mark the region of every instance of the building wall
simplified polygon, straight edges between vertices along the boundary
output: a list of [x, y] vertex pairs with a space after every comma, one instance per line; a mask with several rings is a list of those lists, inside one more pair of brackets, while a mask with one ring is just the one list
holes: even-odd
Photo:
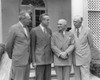
[[50, 26], [53, 31], [57, 30], [57, 23], [58, 19], [63, 18], [67, 20], [68, 22], [68, 26], [71, 26], [71, 0], [46, 0], [48, 9], [48, 13], [51, 19], [50, 22]]
[[[93, 40], [96, 47], [100, 50], [100, 0], [89, 0], [88, 3], [88, 12], [87, 10], [88, 16], [88, 26], [91, 30], [93, 34]], [[91, 4], [92, 4], [92, 5], [91, 6]]]
[[1, 0], [2, 6], [2, 30], [3, 42], [5, 42], [7, 38], [8, 34], [8, 30], [10, 26], [18, 22], [19, 6], [19, 0]]
[[1, 0], [0, 1], [0, 44], [2, 41], [2, 15], [1, 4]]
[[[50, 26], [51, 27], [53, 31], [57, 30], [57, 23], [58, 19], [63, 18], [67, 20], [68, 22], [68, 26], [71, 26], [71, 0], [45, 0], [47, 1], [48, 11], [49, 14], [51, 19]], [[4, 43], [6, 41], [8, 34], [9, 27], [18, 22], [18, 18], [19, 8], [19, 1], [22, 1], [20, 0], [1, 0], [2, 6], [2, 33], [3, 39], [2, 39]]]

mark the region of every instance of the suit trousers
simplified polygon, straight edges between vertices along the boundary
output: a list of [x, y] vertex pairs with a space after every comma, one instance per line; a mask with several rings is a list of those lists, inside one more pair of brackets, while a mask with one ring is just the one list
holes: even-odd
[[71, 66], [55, 66], [56, 73], [57, 77], [57, 80], [70, 80], [70, 78]]
[[83, 64], [85, 65], [78, 66], [74, 65], [75, 76], [75, 80], [90, 80], [90, 64]]
[[25, 66], [12, 66], [11, 75], [11, 80], [29, 80], [29, 75], [30, 69], [30, 65], [29, 64]]
[[48, 65], [37, 65], [36, 68], [36, 80], [51, 80], [51, 64], [46, 64]]

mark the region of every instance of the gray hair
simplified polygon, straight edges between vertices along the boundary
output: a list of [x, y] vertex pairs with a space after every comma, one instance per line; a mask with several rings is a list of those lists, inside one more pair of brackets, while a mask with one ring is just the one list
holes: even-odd
[[79, 15], [78, 15], [74, 17], [73, 21], [81, 21], [82, 22], [83, 21], [83, 17], [82, 17]]
[[30, 17], [30, 16], [29, 12], [28, 12], [24, 10], [22, 10], [21, 12], [20, 10], [19, 16], [19, 20], [25, 19], [26, 17]]

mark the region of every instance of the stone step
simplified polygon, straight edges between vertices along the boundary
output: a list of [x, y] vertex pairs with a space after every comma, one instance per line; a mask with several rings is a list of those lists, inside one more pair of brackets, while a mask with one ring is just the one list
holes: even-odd
[[[32, 78], [30, 77], [35, 77], [36, 76], [35, 71], [35, 69], [31, 69], [30, 72], [30, 73], [29, 77]], [[53, 67], [51, 70], [51, 74], [52, 76], [56, 76], [56, 73]]]
[[[32, 64], [30, 67], [30, 73], [29, 77], [30, 79], [28, 80], [35, 80], [35, 75], [36, 77], [35, 73], [35, 69], [36, 68], [32, 67]], [[51, 65], [52, 69], [51, 67], [51, 74], [52, 80], [57, 80], [56, 75], [55, 68], [54, 70], [54, 65]], [[74, 72], [73, 74], [73, 67], [70, 75], [71, 76], [70, 80], [74, 80], [73, 77]]]

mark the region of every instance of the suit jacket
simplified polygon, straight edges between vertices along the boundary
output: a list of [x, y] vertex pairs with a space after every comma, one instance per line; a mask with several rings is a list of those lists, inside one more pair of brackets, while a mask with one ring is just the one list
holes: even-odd
[[94, 52], [92, 51], [93, 47], [93, 43], [92, 34], [89, 28], [82, 28], [81, 32], [80, 33], [79, 37], [77, 37], [77, 33], [75, 29], [72, 30], [73, 33], [75, 37], [75, 50], [73, 54], [73, 63], [76, 65], [82, 65], [90, 62], [91, 60], [91, 52]]
[[[72, 63], [72, 54], [71, 54], [74, 48], [74, 36], [71, 32], [65, 32], [64, 38], [61, 34], [62, 33], [56, 32], [55, 32], [52, 37], [51, 43], [52, 49], [54, 53], [54, 62], [55, 66], [62, 66], [71, 65]], [[70, 46], [71, 47], [72, 45], [73, 47], [69, 49], [71, 50], [68, 51], [70, 51], [68, 55], [69, 55], [68, 59], [63, 59], [59, 57], [60, 53], [67, 50]]]
[[48, 27], [47, 29], [47, 33], [44, 33], [41, 28], [40, 26], [37, 27], [32, 29], [30, 36], [31, 40], [31, 45], [30, 49], [31, 47], [31, 51], [33, 62], [34, 63], [36, 63], [38, 65], [42, 65], [51, 64], [52, 62], [52, 58], [51, 43], [51, 37], [52, 33], [50, 29]]
[[30, 52], [29, 54], [30, 41], [29, 32], [27, 37], [26, 35], [23, 28], [22, 27], [20, 23], [18, 23], [14, 25], [10, 28], [8, 37], [6, 45], [6, 49], [9, 57], [12, 59], [12, 63], [14, 66], [18, 66], [27, 65], [28, 63]]

